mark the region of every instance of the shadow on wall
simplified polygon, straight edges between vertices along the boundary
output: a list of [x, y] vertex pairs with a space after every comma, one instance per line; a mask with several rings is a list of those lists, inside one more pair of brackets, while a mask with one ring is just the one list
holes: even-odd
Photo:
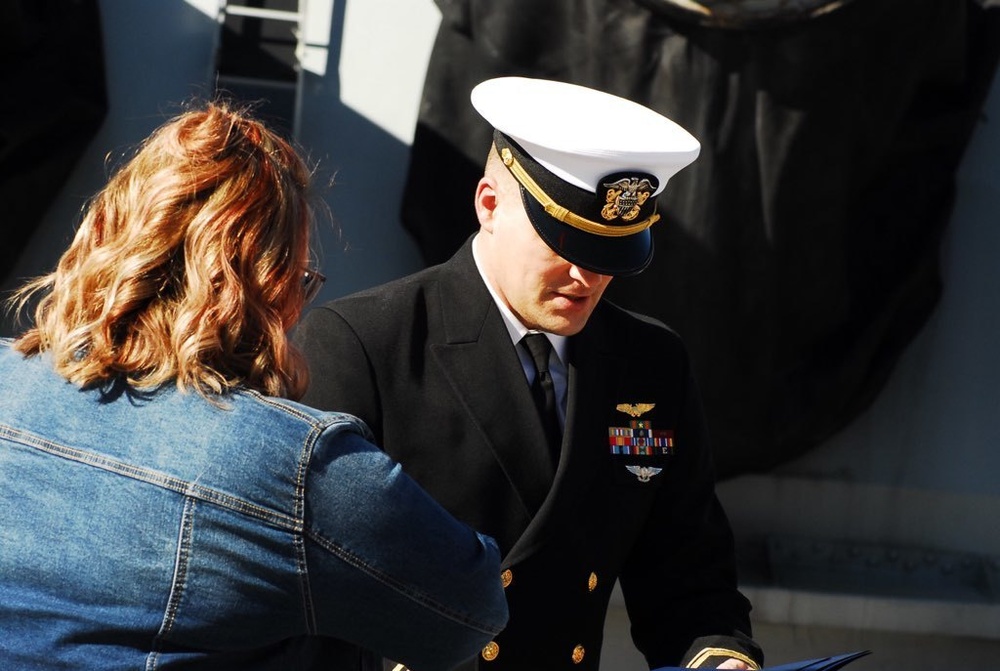
[[358, 67], [358, 64], [341, 63], [347, 3], [337, 2], [334, 7], [326, 73], [323, 77], [306, 72], [302, 81], [300, 143], [307, 148], [311, 159], [318, 164], [317, 184], [329, 185], [325, 197], [332, 213], [332, 225], [321, 224], [315, 247], [320, 255], [320, 266], [329, 279], [314, 304], [376, 285], [422, 268], [424, 264], [413, 242], [401, 229], [398, 198], [403, 189], [410, 147], [342, 103], [339, 74], [341, 67]]
[[[24, 231], [25, 244], [5, 268], [1, 295], [5, 297], [26, 279], [50, 271], [72, 237], [87, 199], [103, 186], [111, 166], [168, 117], [180, 110], [181, 103], [210, 90], [211, 66], [218, 26], [216, 22], [185, 3], [135, 3], [128, 0], [101, 0], [99, 14], [95, 2], [88, 3], [100, 25], [88, 33], [88, 37], [99, 38], [103, 45], [103, 62], [66, 56], [50, 68], [55, 73], [66, 73], [82, 67], [81, 78], [103, 79], [106, 90], [107, 118], [88, 142], [82, 140], [78, 159], [67, 166], [68, 176], [61, 190], [51, 192], [39, 200], [40, 217], [34, 226]], [[45, 98], [24, 101], [23, 113], [28, 120], [46, 114]], [[5, 311], [0, 326], [0, 335], [10, 335], [19, 330]], [[44, 6], [57, 13], [76, 2], [43, 2]], [[184, 49], [175, 48], [180, 40], [186, 45]], [[61, 90], [53, 89], [52, 95], [61, 96]], [[0, 179], [0, 189], [8, 182]]]
[[[10, 142], [18, 133], [4, 129], [0, 168], [0, 195], [14, 195], [35, 213], [35, 220], [14, 216], [16, 209], [5, 204], [2, 289], [4, 297], [27, 278], [50, 271], [71, 238], [86, 200], [101, 188], [116, 160], [186, 103], [212, 95], [216, 80], [215, 59], [220, 37], [218, 21], [186, 3], [136, 3], [129, 0], [101, 0], [99, 18], [95, 2], [86, 3], [101, 26], [85, 33], [88, 39], [104, 36], [103, 62], [78, 58], [73, 71], [82, 70], [79, 81], [107, 81], [107, 118], [98, 130], [99, 120], [89, 122], [89, 134], [78, 138], [75, 154], [66, 154], [67, 143], [40, 128], [39, 118], [57, 125], [69, 112], [56, 116], [57, 104], [67, 104], [60, 86], [40, 80], [23, 89], [45, 88], [46, 95], [20, 97], [17, 120], [38, 139], [32, 154], [40, 166], [57, 161], [46, 156], [59, 151], [60, 168], [67, 176], [61, 190], [41, 178], [32, 198], [21, 198], [26, 187], [14, 173], [25, 175], [22, 152]], [[325, 77], [303, 74], [298, 144], [317, 166], [316, 185], [332, 210], [334, 222], [321, 222], [318, 241], [323, 268], [329, 279], [319, 301], [375, 284], [422, 267], [421, 258], [399, 224], [398, 199], [405, 176], [408, 146], [345, 106], [339, 99], [340, 48], [345, 19], [344, 2], [337, 2], [331, 25], [331, 40]], [[8, 221], [18, 221], [22, 244], [7, 244]], [[75, 61], [61, 53], [62, 63], [43, 70], [68, 78], [65, 62]], [[12, 335], [17, 330], [7, 313], [0, 322], [0, 336]], [[275, 108], [264, 105], [258, 115], [277, 125], [291, 126], [273, 117]], [[31, 6], [36, 14], [62, 3], [41, 1]], [[257, 98], [253, 89], [228, 91]], [[4, 32], [16, 23], [3, 21]], [[16, 80], [4, 90], [17, 90]], [[7, 67], [3, 77], [14, 77]], [[184, 50], [175, 48], [183, 40]]]
[[0, 209], [3, 213], [3, 244], [0, 248], [0, 280], [7, 277], [49, 205], [65, 183], [77, 161], [100, 126], [108, 110], [97, 0], [70, 2], [54, 0], [13, 0], [0, 4], [0, 90], [4, 91], [5, 102], [0, 108]]

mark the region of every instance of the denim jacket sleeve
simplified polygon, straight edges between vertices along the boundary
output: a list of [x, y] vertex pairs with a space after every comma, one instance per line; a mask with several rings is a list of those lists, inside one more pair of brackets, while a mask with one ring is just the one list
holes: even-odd
[[416, 671], [450, 668], [475, 654], [506, 625], [508, 612], [500, 580], [499, 551], [493, 539], [477, 533], [451, 516], [402, 471], [401, 467], [345, 423], [331, 425], [319, 437], [312, 450], [305, 495], [307, 609], [311, 608], [316, 633], [344, 639], [404, 663]]

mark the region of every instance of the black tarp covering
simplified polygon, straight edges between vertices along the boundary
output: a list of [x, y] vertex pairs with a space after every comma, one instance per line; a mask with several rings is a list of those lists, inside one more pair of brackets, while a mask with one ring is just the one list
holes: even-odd
[[563, 80], [606, 90], [658, 109], [693, 133], [703, 144], [700, 159], [672, 179], [660, 201], [665, 221], [653, 226], [656, 251], [652, 265], [642, 276], [614, 281], [608, 295], [621, 304], [658, 317], [678, 330], [690, 347], [703, 393], [721, 477], [767, 469], [806, 451], [839, 430], [873, 400], [902, 351], [930, 315], [940, 294], [939, 245], [953, 205], [955, 172], [993, 78], [1000, 38], [997, 7], [970, 0], [856, 0], [814, 17], [720, 27], [689, 19], [668, 0], [437, 0], [444, 17], [432, 53], [417, 125], [402, 212], [404, 226], [416, 239], [428, 264], [446, 259], [476, 227], [471, 199], [490, 141], [489, 129], [467, 102], [470, 88], [488, 76], [521, 75]]
[[102, 46], [97, 0], [0, 0], [0, 224], [0, 279], [6, 277], [42, 217], [104, 119], [107, 109]]

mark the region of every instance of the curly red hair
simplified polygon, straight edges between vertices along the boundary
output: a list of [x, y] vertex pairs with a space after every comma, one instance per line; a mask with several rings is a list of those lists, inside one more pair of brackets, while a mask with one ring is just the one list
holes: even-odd
[[222, 394], [241, 385], [274, 396], [300, 397], [308, 380], [304, 362], [286, 335], [300, 315], [304, 300], [302, 278], [309, 251], [309, 230], [315, 217], [310, 194], [311, 170], [288, 142], [246, 112], [217, 101], [178, 115], [155, 131], [88, 204], [74, 239], [53, 272], [28, 283], [14, 295], [19, 311], [36, 292], [43, 294], [34, 312], [34, 325], [17, 339], [14, 347], [26, 355], [48, 352], [58, 373], [83, 387], [121, 379], [138, 388], [151, 388], [172, 382], [203, 394]]

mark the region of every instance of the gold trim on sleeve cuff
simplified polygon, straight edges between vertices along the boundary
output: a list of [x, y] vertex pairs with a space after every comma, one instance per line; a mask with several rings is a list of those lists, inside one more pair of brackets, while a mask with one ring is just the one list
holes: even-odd
[[754, 671], [759, 671], [760, 667], [753, 659], [740, 652], [723, 648], [704, 648], [693, 658], [686, 668], [698, 668], [700, 664], [707, 660], [708, 658], [716, 656], [737, 659], [744, 662]]

